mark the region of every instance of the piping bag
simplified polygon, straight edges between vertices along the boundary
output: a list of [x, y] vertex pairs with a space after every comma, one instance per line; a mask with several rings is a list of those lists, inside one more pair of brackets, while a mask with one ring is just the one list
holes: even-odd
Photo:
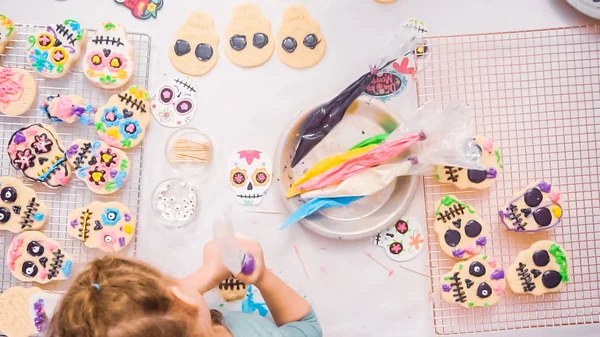
[[246, 275], [249, 275], [253, 273], [255, 268], [255, 261], [253, 255], [243, 250], [238, 243], [233, 227], [233, 223], [231, 219], [231, 205], [225, 209], [221, 218], [217, 217], [213, 223], [213, 233], [219, 254], [224, 265], [234, 276], [242, 273]]

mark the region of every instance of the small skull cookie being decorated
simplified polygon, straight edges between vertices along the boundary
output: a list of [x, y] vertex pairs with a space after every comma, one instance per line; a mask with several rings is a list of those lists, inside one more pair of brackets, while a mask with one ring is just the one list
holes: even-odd
[[145, 89], [137, 86], [133, 86], [118, 94], [111, 96], [107, 104], [99, 108], [96, 114], [94, 126], [101, 140], [110, 146], [118, 148], [128, 149], [139, 145], [142, 141], [147, 131], [151, 116], [151, 98]]
[[474, 149], [477, 153], [481, 155], [480, 162], [485, 168], [485, 170], [471, 169], [462, 168], [451, 166], [434, 166], [434, 176], [439, 182], [446, 183], [450, 183], [461, 189], [482, 189], [489, 188], [496, 181], [499, 170], [503, 168], [499, 150], [494, 145], [493, 140], [478, 136], [466, 146], [470, 149]]
[[290, 67], [299, 69], [311, 67], [318, 63], [324, 56], [326, 49], [326, 40], [321, 32], [319, 23], [314, 19], [310, 15], [304, 6], [298, 5], [288, 7], [284, 12], [283, 21], [277, 32], [278, 43], [277, 52], [278, 56], [283, 63]]
[[75, 170], [77, 177], [86, 183], [87, 187], [93, 192], [99, 194], [109, 194], [118, 191], [124, 184], [129, 175], [130, 169], [129, 159], [126, 153], [119, 149], [111, 147], [101, 141], [90, 141], [83, 139], [76, 139], [68, 148], [66, 152], [67, 159], [69, 163]]
[[22, 69], [6, 67], [0, 67], [0, 112], [7, 115], [21, 115], [27, 111], [36, 100], [37, 88], [37, 84], [30, 72]]
[[85, 75], [94, 85], [101, 88], [110, 89], [120, 88], [127, 84], [133, 75], [134, 67], [134, 62], [133, 47], [127, 36], [125, 29], [120, 24], [116, 24], [109, 22], [104, 22], [96, 32], [95, 36], [87, 42], [87, 48], [84, 60]]
[[17, 34], [17, 30], [16, 27], [11, 19], [0, 13], [0, 53], [3, 53], [5, 48], [12, 40]]
[[6, 150], [10, 158], [12, 166], [23, 173], [30, 180], [42, 183], [49, 187], [55, 188], [67, 185], [70, 180], [70, 168], [66, 161], [64, 150], [59, 142], [53, 127], [45, 124], [32, 124], [16, 131], [10, 139]]
[[246, 295], [247, 291], [246, 284], [242, 282], [236, 278], [232, 274], [232, 276], [226, 279], [219, 283], [218, 287], [218, 291], [222, 298], [226, 301], [233, 301], [243, 299]]
[[71, 275], [72, 261], [72, 257], [64, 252], [59, 243], [46, 237], [43, 233], [36, 231], [27, 231], [14, 238], [9, 246], [6, 259], [9, 269], [14, 277], [21, 281], [28, 282], [35, 282], [43, 284], [54, 281], [67, 279]]
[[477, 255], [465, 261], [457, 262], [449, 273], [445, 274], [441, 282], [441, 296], [444, 301], [450, 303], [456, 303], [468, 308], [473, 307], [487, 307], [496, 304], [504, 295], [506, 283], [504, 270], [499, 266], [495, 260], [485, 255]]
[[58, 78], [64, 76], [68, 71], [77, 61], [82, 51], [86, 36], [86, 32], [77, 21], [69, 19], [57, 24], [48, 26], [36, 32], [28, 37], [27, 59], [32, 68], [41, 75], [48, 78]]
[[67, 231], [71, 236], [82, 241], [87, 247], [100, 249], [107, 252], [116, 252], [125, 248], [135, 236], [136, 220], [133, 214], [128, 207], [118, 202], [111, 202], [105, 203], [96, 201], [84, 207], [72, 210], [69, 215], [68, 220], [69, 224]]
[[89, 116], [95, 114], [97, 108], [94, 108], [90, 105], [85, 105], [83, 97], [76, 95], [59, 95], [49, 95], [40, 106], [40, 110], [51, 120], [56, 122], [73, 123], [77, 121], [87, 125], [93, 125], [93, 121]]
[[275, 49], [275, 40], [271, 32], [271, 24], [267, 18], [263, 15], [260, 9], [256, 4], [250, 3], [245, 3], [234, 8], [231, 20], [226, 27], [226, 36], [229, 42], [225, 47], [225, 52], [228, 58], [235, 64], [242, 67], [253, 67], [261, 65], [268, 61], [271, 57]]
[[535, 242], [530, 248], [520, 252], [515, 261], [507, 270], [507, 280], [512, 291], [518, 294], [531, 294], [536, 296], [551, 292], [559, 292], [569, 281], [569, 271], [570, 261], [562, 247], [556, 243], [548, 240]]
[[460, 259], [466, 259], [478, 254], [486, 246], [489, 233], [489, 228], [487, 223], [478, 215], [473, 207], [467, 204], [463, 203], [453, 195], [445, 195], [436, 205], [435, 214], [435, 218], [433, 226], [438, 238], [438, 241], [443, 252], [452, 257]]
[[213, 17], [206, 13], [202, 12], [194, 12], [190, 13], [183, 26], [178, 29], [171, 49], [169, 53], [169, 57], [172, 64], [177, 70], [185, 74], [193, 76], [200, 76], [206, 74], [216, 65], [218, 58], [218, 48], [219, 38], [216, 31]]
[[17, 178], [5, 176], [0, 176], [0, 231], [7, 230], [15, 233], [27, 230], [37, 230], [44, 226], [49, 216], [47, 204], [40, 200], [34, 190], [26, 186]]
[[237, 200], [244, 205], [256, 205], [261, 202], [272, 181], [272, 160], [270, 155], [263, 151], [253, 150], [241, 150], [234, 153], [230, 159], [229, 174], [230, 187], [234, 190]]
[[161, 86], [152, 98], [152, 113], [155, 119], [162, 125], [168, 127], [178, 127], [186, 125], [192, 120], [196, 109], [196, 101], [195, 97], [197, 89], [194, 79], [188, 76], [178, 76], [168, 83]]
[[560, 194], [558, 190], [545, 181], [541, 181], [530, 185], [523, 191], [518, 192], [504, 209], [499, 211], [499, 215], [502, 222], [509, 230], [519, 232], [535, 232], [541, 230], [547, 230], [559, 224], [563, 216], [563, 211], [562, 206], [558, 203], [560, 199]]

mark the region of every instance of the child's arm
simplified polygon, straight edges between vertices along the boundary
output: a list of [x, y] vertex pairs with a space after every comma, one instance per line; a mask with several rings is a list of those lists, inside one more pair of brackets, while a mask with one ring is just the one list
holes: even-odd
[[260, 291], [267, 305], [270, 310], [276, 324], [280, 326], [293, 322], [299, 321], [311, 312], [311, 308], [308, 302], [274, 274], [269, 270], [265, 270], [263, 276], [255, 285]]

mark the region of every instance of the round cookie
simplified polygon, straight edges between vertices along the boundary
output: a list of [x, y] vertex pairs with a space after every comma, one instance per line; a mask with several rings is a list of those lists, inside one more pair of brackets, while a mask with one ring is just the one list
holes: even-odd
[[152, 113], [155, 119], [162, 125], [168, 127], [179, 127], [188, 124], [192, 119], [196, 110], [196, 101], [195, 96], [197, 91], [195, 81], [192, 77], [183, 75], [173, 79], [169, 83], [165, 83], [155, 94], [152, 98]]
[[129, 159], [126, 153], [119, 149], [112, 147], [101, 141], [96, 141], [92, 142], [85, 139], [76, 139], [68, 148], [66, 152], [67, 160], [74, 169], [77, 177], [85, 182], [88, 188], [93, 192], [99, 194], [109, 194], [118, 191], [124, 184], [129, 175], [130, 170]]
[[262, 13], [260, 9], [256, 4], [250, 3], [245, 3], [234, 8], [231, 20], [226, 27], [225, 33], [228, 41], [225, 47], [225, 52], [228, 58], [235, 64], [242, 67], [253, 67], [261, 65], [268, 61], [271, 57], [275, 49], [275, 40], [271, 32], [271, 23]]
[[86, 32], [77, 21], [69, 19], [61, 23], [47, 26], [37, 31], [28, 37], [27, 59], [32, 68], [41, 75], [48, 78], [58, 78], [64, 76], [68, 71], [77, 61], [82, 51], [85, 40]]
[[72, 261], [72, 257], [63, 251], [58, 242], [47, 238], [43, 233], [36, 231], [27, 231], [19, 235], [13, 239], [8, 249], [6, 259], [9, 269], [14, 277], [20, 281], [29, 282], [35, 282], [43, 284], [54, 281], [67, 279], [71, 275]]
[[0, 296], [0, 332], [9, 337], [29, 337], [37, 334], [37, 329], [30, 317], [29, 312], [29, 308], [30, 298], [34, 295], [43, 292], [41, 288], [33, 287], [26, 288], [16, 286], [5, 290]]
[[445, 274], [441, 283], [441, 296], [444, 301], [450, 303], [457, 303], [466, 308], [473, 307], [486, 307], [496, 304], [504, 294], [506, 284], [504, 270], [499, 266], [495, 260], [485, 255], [477, 255], [467, 260], [457, 262], [449, 273]]
[[6, 67], [0, 67], [0, 112], [7, 115], [21, 115], [27, 111], [35, 101], [37, 92], [37, 84], [33, 76], [27, 71], [23, 69]]
[[46, 203], [38, 199], [37, 193], [32, 189], [26, 186], [17, 178], [5, 176], [0, 176], [0, 231], [5, 230], [15, 233], [27, 230], [37, 230], [44, 226], [49, 216], [48, 209]]
[[569, 280], [569, 269], [570, 261], [563, 249], [553, 241], [545, 240], [534, 243], [530, 248], [520, 252], [515, 261], [507, 270], [507, 279], [509, 286], [514, 293], [521, 294], [525, 293], [538, 296], [547, 293], [560, 291]]
[[276, 47], [278, 56], [283, 63], [290, 67], [299, 69], [311, 67], [318, 63], [324, 56], [326, 49], [326, 41], [320, 30], [320, 26], [318, 22], [311, 17], [305, 7], [301, 5], [295, 5], [287, 8], [284, 12], [283, 21], [277, 32], [278, 46]]
[[178, 29], [176, 33], [175, 38], [169, 53], [170, 61], [177, 70], [185, 74], [193, 76], [200, 76], [206, 74], [216, 65], [218, 58], [218, 48], [219, 38], [215, 28], [213, 17], [206, 13], [202, 12], [191, 12], [183, 26]]
[[5, 48], [10, 42], [17, 34], [17, 30], [14, 24], [11, 19], [0, 13], [0, 53], [3, 53]]
[[92, 125], [93, 121], [87, 116], [84, 114], [95, 114], [96, 109], [88, 105], [84, 105], [84, 100], [81, 96], [75, 95], [62, 95], [49, 95], [40, 106], [40, 110], [50, 119], [55, 122], [74, 123], [75, 121], [79, 121], [85, 124]]
[[246, 284], [242, 282], [236, 278], [232, 274], [232, 276], [219, 283], [218, 288], [219, 293], [225, 301], [233, 301], [243, 299], [245, 296], [247, 291]]
[[109, 22], [104, 22], [96, 32], [94, 38], [88, 41], [86, 52], [84, 59], [84, 72], [86, 77], [97, 87], [108, 89], [113, 89], [122, 87], [128, 83], [133, 75], [134, 69], [134, 55], [132, 43], [128, 40], [126, 31], [120, 24], [116, 24]]
[[67, 185], [70, 180], [70, 169], [66, 161], [63, 148], [60, 144], [53, 127], [45, 124], [32, 124], [16, 131], [11, 137], [6, 150], [11, 160], [11, 163], [14, 168], [20, 171], [30, 180], [42, 183], [49, 187], [59, 187]]
[[147, 131], [151, 116], [151, 98], [144, 88], [133, 86], [118, 94], [111, 96], [107, 104], [99, 108], [95, 116], [95, 121], [94, 125], [101, 140], [113, 147], [125, 149], [135, 147], [141, 143]]
[[67, 231], [71, 236], [82, 241], [87, 247], [94, 248], [98, 248], [106, 252], [116, 252], [124, 249], [135, 236], [136, 222], [135, 217], [128, 207], [116, 201], [106, 203], [95, 201], [84, 207], [72, 210], [69, 215], [68, 220], [69, 224]]
[[499, 215], [502, 222], [508, 230], [520, 232], [533, 232], [550, 229], [558, 224], [562, 220], [563, 212], [562, 206], [558, 203], [560, 199], [560, 192], [556, 189], [552, 189], [551, 185], [541, 180], [540, 182], [529, 185], [526, 189], [516, 193], [505, 209], [499, 211]]
[[487, 239], [489, 235], [489, 226], [475, 211], [471, 206], [462, 202], [452, 195], [447, 195], [436, 204], [434, 225], [433, 224], [441, 250], [449, 256], [460, 259], [466, 259], [478, 254], [487, 243]]

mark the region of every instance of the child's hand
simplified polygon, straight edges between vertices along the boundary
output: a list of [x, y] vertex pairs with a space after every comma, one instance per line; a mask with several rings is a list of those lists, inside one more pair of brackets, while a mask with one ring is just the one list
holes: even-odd
[[219, 251], [215, 241], [213, 240], [207, 243], [204, 247], [203, 254], [203, 258], [202, 271], [206, 274], [206, 278], [208, 282], [208, 290], [217, 287], [220, 282], [226, 279], [233, 274], [223, 265]]
[[241, 273], [236, 276], [239, 280], [247, 284], [255, 284], [260, 283], [264, 274], [266, 268], [265, 266], [263, 252], [262, 248], [258, 242], [246, 239], [238, 238], [238, 242], [242, 250], [246, 252], [251, 254], [254, 258], [255, 262], [254, 270], [252, 274], [248, 275]]

